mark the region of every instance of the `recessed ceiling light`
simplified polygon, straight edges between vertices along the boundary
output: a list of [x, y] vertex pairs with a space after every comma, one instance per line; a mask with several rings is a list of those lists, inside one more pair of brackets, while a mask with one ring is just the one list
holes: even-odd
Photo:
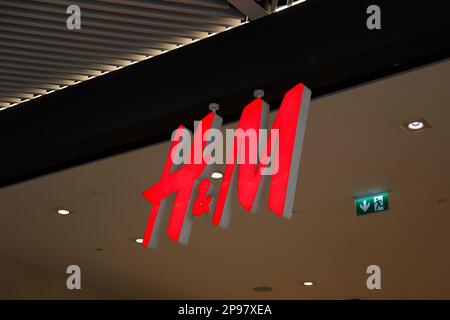
[[143, 243], [143, 239], [141, 238], [137, 238], [135, 241], [136, 243], [141, 244]]
[[313, 286], [316, 284], [314, 282], [310, 281], [304, 281], [303, 284], [305, 286]]
[[216, 171], [212, 173], [211, 176], [212, 179], [220, 179], [224, 176], [223, 175], [221, 172], [217, 171]]
[[400, 127], [405, 131], [409, 133], [418, 132], [420, 132], [431, 128], [431, 126], [426, 120], [422, 119], [413, 119], [404, 122], [400, 124]]
[[58, 209], [57, 212], [58, 214], [63, 215], [67, 215], [71, 213], [71, 211], [66, 209]]
[[418, 130], [423, 128], [424, 126], [423, 122], [419, 121], [413, 121], [415, 122], [411, 122], [408, 124], [408, 128], [412, 130]]

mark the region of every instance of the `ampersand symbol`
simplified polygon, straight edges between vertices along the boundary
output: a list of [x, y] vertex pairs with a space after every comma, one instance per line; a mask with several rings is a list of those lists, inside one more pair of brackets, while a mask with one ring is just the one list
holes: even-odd
[[212, 196], [206, 196], [210, 186], [210, 181], [207, 179], [203, 179], [200, 183], [198, 187], [198, 196], [194, 203], [192, 211], [195, 216], [199, 216], [205, 213], [209, 213], [210, 209], [209, 206], [212, 199]]

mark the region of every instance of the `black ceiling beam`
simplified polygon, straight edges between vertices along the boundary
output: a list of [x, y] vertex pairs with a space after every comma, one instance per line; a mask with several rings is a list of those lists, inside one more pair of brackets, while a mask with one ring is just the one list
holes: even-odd
[[[450, 40], [450, 2], [446, 0], [432, 0], [424, 2], [381, 0], [310, 0], [298, 5], [228, 31], [131, 66], [30, 101], [0, 112], [0, 187], [78, 164], [169, 139], [172, 130], [182, 123], [191, 127], [193, 120], [202, 118], [207, 112], [208, 102], [220, 102], [220, 113], [226, 121], [237, 120], [243, 107], [252, 100], [253, 88], [265, 89], [267, 100], [276, 108], [285, 91], [298, 82], [303, 82], [312, 89], [314, 98], [428, 63], [449, 57]], [[366, 8], [373, 3], [381, 7], [382, 30], [367, 30], [366, 25]]]

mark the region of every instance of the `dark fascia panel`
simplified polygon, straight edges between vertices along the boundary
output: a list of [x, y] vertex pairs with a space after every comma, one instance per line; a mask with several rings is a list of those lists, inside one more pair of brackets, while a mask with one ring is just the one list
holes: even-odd
[[243, 107], [253, 99], [253, 89], [264, 89], [269, 103], [276, 109], [285, 91], [301, 81], [311, 88], [314, 98], [435, 61], [448, 58], [450, 49], [450, 1], [433, 0], [424, 2], [381, 0], [375, 2], [381, 9], [381, 30], [370, 30], [366, 27], [367, 7], [375, 1], [355, 0], [309, 0], [296, 6], [156, 57], [22, 104], [0, 113], [0, 187], [72, 166], [169, 139], [172, 130], [181, 124], [191, 128], [194, 120], [202, 118], [208, 111], [208, 103], [217, 102], [221, 105], [219, 113], [227, 122], [237, 120]]

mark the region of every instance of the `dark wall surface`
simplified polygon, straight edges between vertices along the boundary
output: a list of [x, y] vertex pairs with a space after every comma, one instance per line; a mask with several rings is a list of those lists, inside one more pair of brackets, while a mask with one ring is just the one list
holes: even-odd
[[[61, 169], [168, 139], [173, 129], [182, 124], [191, 127], [194, 120], [202, 118], [208, 111], [208, 102], [220, 102], [219, 114], [227, 121], [237, 120], [243, 107], [253, 99], [253, 89], [264, 89], [272, 108], [276, 108], [285, 91], [299, 82], [304, 82], [312, 91], [314, 98], [428, 63], [448, 58], [450, 50], [450, 1], [421, 1], [309, 0], [301, 4], [192, 44], [125, 68], [33, 100], [0, 112], [0, 187]], [[382, 30], [369, 30], [366, 26], [366, 9], [371, 3], [381, 7]]]

